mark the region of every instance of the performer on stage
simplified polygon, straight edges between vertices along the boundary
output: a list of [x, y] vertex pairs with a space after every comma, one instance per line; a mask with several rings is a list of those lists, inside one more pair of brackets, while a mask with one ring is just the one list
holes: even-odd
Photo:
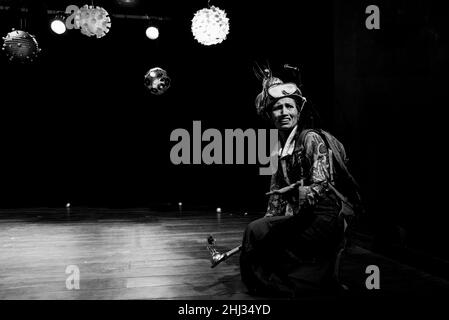
[[[342, 217], [353, 215], [353, 207], [348, 199], [352, 176], [347, 172], [344, 147], [330, 133], [314, 128], [312, 108], [295, 82], [286, 83], [271, 75], [270, 69], [264, 69], [262, 91], [256, 98], [256, 105], [258, 114], [268, 120], [279, 131], [278, 169], [272, 176], [267, 211], [265, 216], [250, 223], [245, 230], [241, 247], [240, 266], [242, 279], [251, 293], [259, 295], [278, 294], [291, 296], [296, 294], [306, 287], [332, 287], [332, 275], [337, 249], [342, 239], [344, 222]], [[334, 175], [339, 167], [339, 181], [351, 181], [344, 187], [338, 184], [338, 180]], [[342, 165], [346, 172], [342, 173]]]

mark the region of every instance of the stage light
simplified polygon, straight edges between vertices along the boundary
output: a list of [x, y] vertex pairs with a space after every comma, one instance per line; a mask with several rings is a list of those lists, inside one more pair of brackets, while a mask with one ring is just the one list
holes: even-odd
[[63, 19], [59, 17], [56, 17], [51, 23], [51, 28], [53, 32], [59, 35], [65, 33], [66, 29], [66, 27], [65, 23]]
[[117, 3], [122, 6], [128, 6], [128, 7], [137, 5], [139, 1], [140, 0], [116, 0]]
[[157, 27], [151, 26], [146, 29], [146, 35], [149, 39], [154, 40], [158, 38], [159, 36], [159, 29]]

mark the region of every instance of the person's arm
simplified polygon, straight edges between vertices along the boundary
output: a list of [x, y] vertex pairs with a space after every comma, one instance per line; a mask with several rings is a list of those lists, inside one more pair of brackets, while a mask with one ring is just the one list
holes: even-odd
[[276, 190], [279, 190], [279, 187], [277, 173], [276, 173], [272, 175], [271, 179], [270, 188], [270, 192], [266, 194], [269, 195], [267, 210], [265, 216], [266, 217], [275, 216], [279, 215], [283, 213], [285, 209], [285, 202], [282, 198], [279, 193], [276, 193]]
[[329, 156], [326, 144], [320, 135], [312, 131], [306, 135], [304, 144], [305, 146], [305, 155], [309, 162], [310, 166], [310, 170], [306, 179], [306, 186], [300, 187], [299, 186], [300, 198], [306, 201], [310, 205], [314, 205], [318, 199], [322, 197], [328, 187], [327, 183], [330, 178], [330, 173]]

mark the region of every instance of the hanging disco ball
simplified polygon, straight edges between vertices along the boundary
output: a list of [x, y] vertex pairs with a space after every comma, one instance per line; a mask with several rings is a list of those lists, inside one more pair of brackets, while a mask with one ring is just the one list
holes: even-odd
[[200, 43], [204, 45], [212, 45], [220, 43], [225, 40], [229, 31], [229, 20], [226, 16], [225, 11], [213, 6], [209, 8], [204, 8], [196, 12], [192, 20], [192, 24], [191, 29], [195, 39]]
[[107, 11], [101, 7], [84, 5], [85, 6], [81, 7], [75, 15], [75, 26], [81, 30], [81, 33], [90, 37], [96, 35], [97, 38], [100, 38], [104, 36], [108, 33], [111, 26], [111, 20]]
[[151, 93], [156, 95], [160, 95], [167, 91], [170, 86], [171, 80], [168, 76], [166, 71], [158, 67], [156, 67], [151, 69], [146, 73], [144, 81], [145, 86], [149, 89]]
[[38, 54], [41, 50], [35, 37], [27, 32], [19, 30], [12, 29], [3, 39], [4, 41], [2, 49], [6, 54], [10, 61], [16, 61], [21, 63], [32, 62], [36, 58]]

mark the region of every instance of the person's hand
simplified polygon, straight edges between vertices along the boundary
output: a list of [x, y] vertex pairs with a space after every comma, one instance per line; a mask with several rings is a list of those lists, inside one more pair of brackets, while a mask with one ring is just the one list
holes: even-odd
[[[301, 207], [305, 202], [309, 201], [308, 200], [308, 196], [310, 192], [308, 187], [300, 186], [298, 189], [298, 200]], [[313, 198], [310, 198], [310, 200], [313, 200]]]

